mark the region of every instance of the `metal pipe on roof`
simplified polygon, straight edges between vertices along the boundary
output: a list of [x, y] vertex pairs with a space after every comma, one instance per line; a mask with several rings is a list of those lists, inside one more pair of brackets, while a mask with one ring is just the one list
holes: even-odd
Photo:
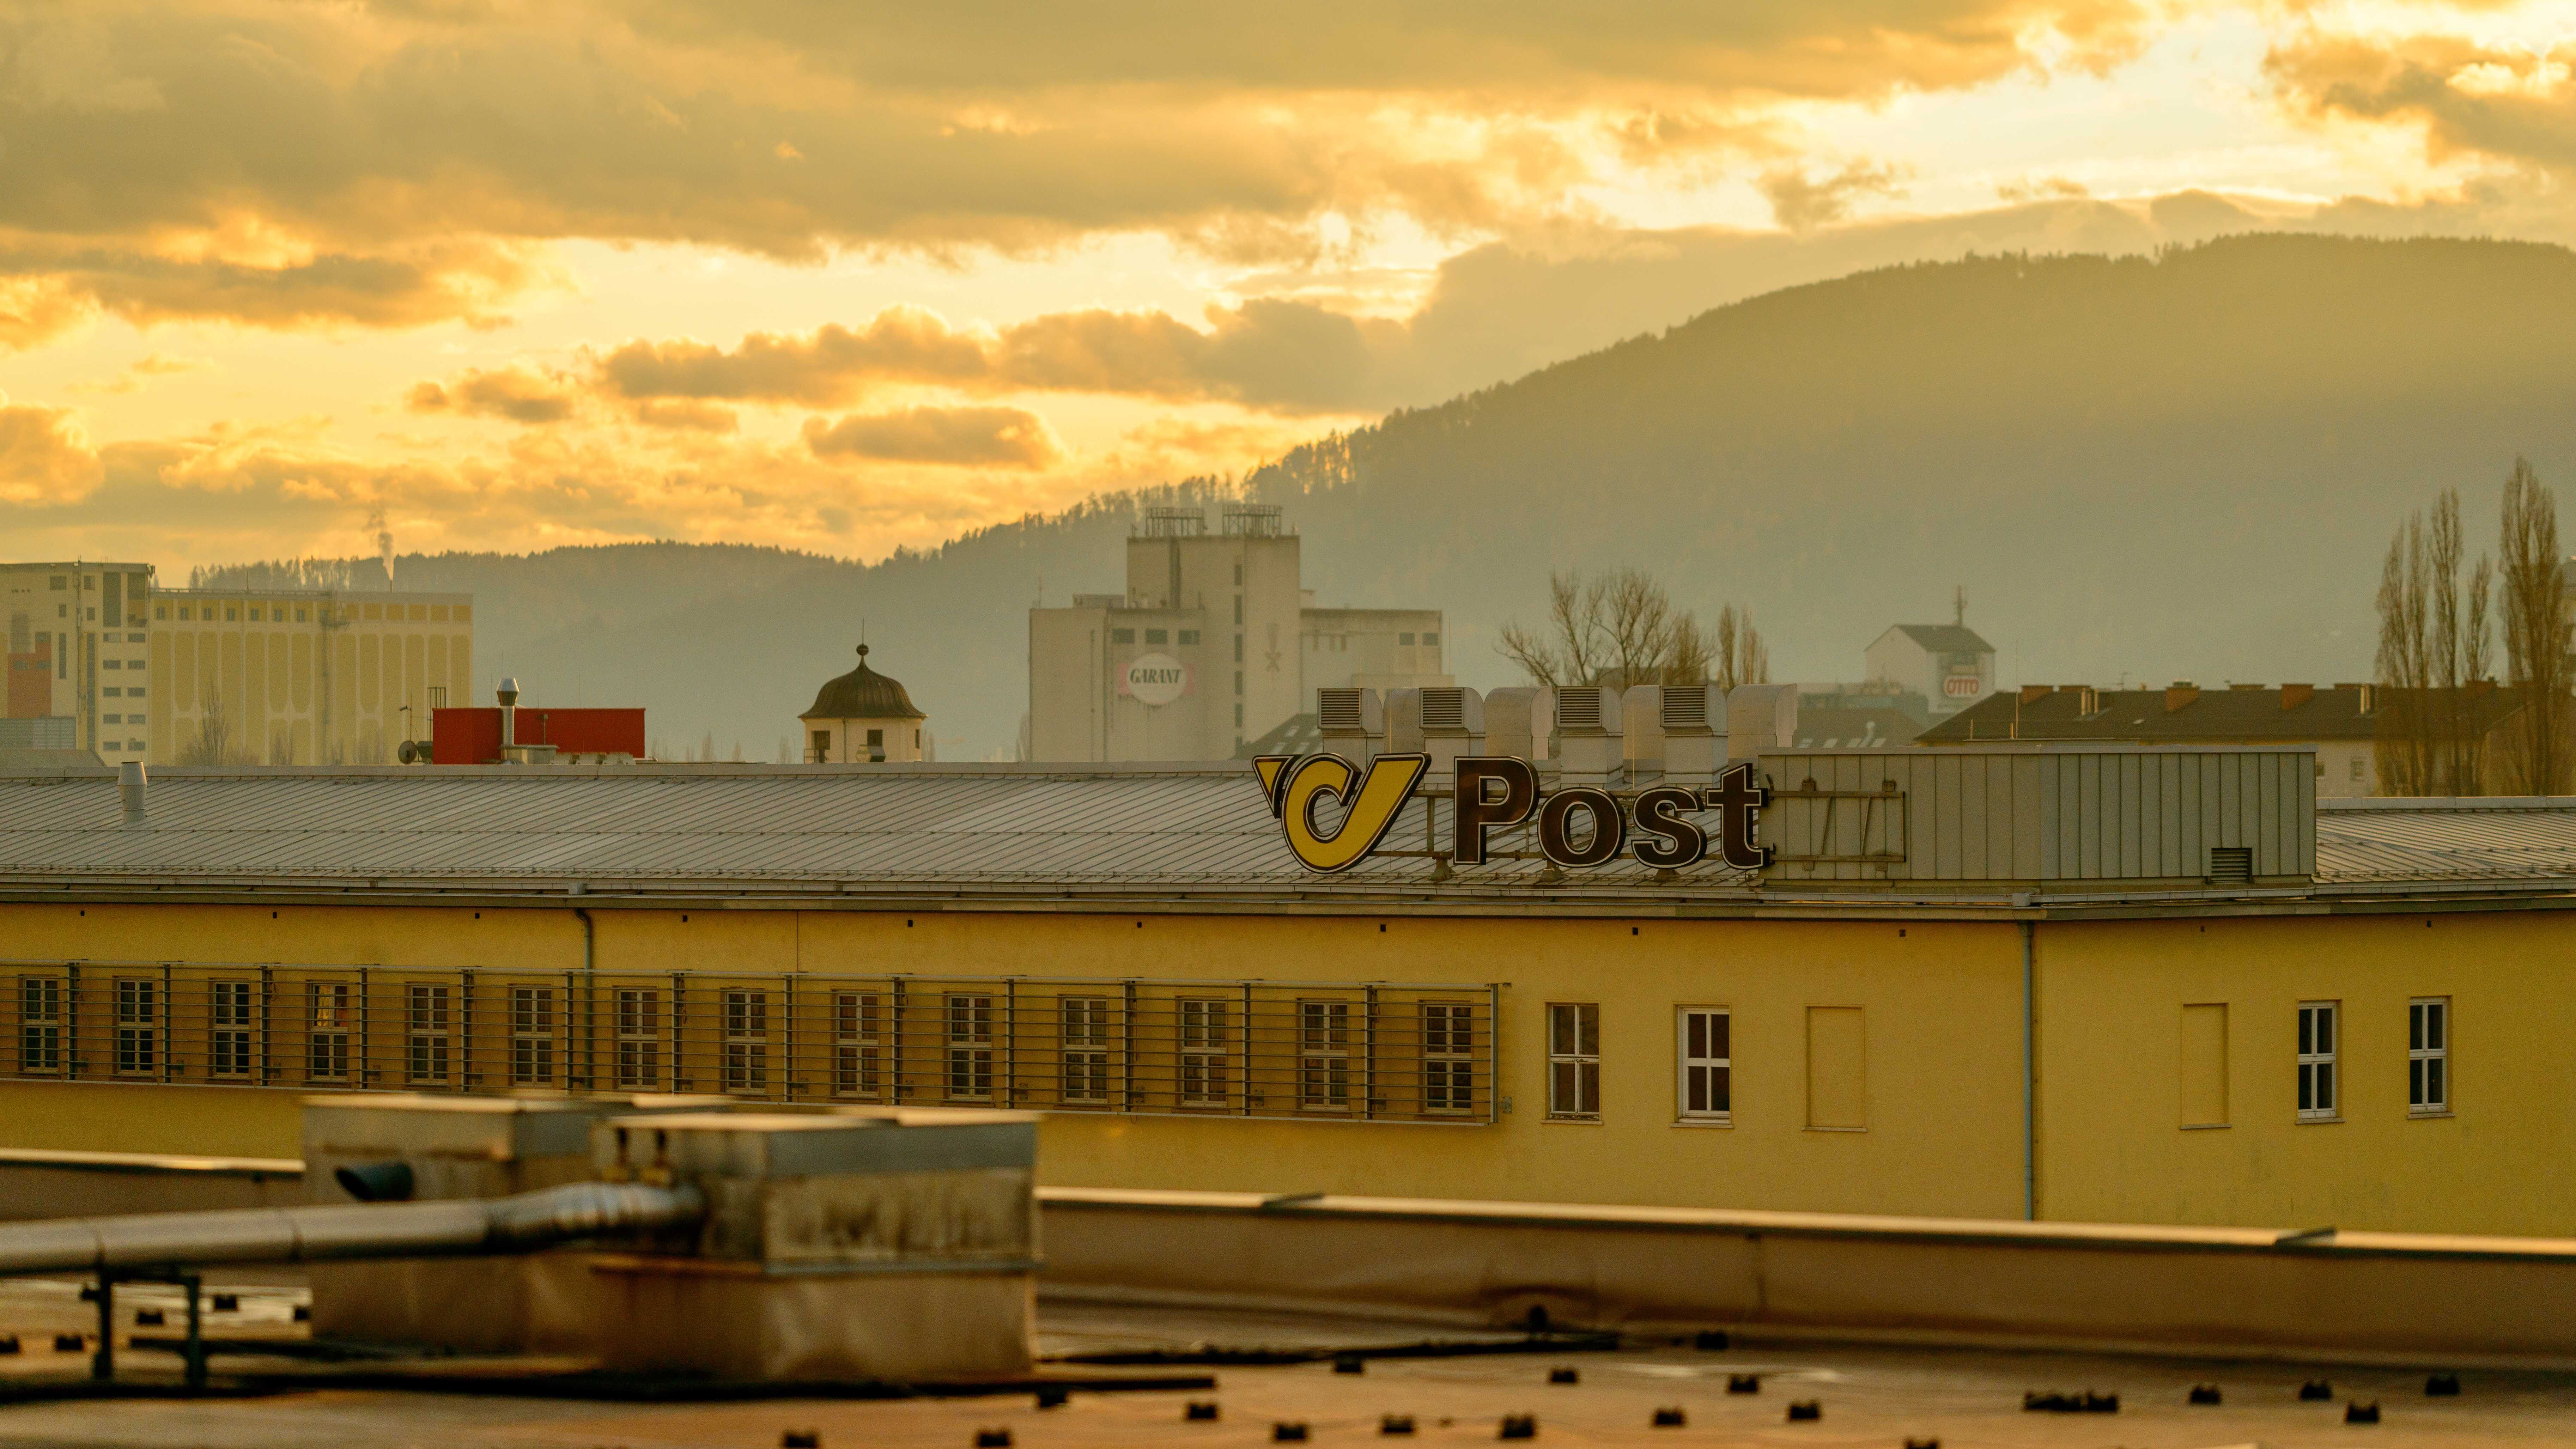
[[2036, 1160], [2035, 1083], [2036, 1071], [2035, 1048], [2036, 1015], [2035, 1008], [2035, 921], [2026, 918], [2019, 923], [2022, 952], [2022, 1061], [2024, 1176], [2024, 1220], [2036, 1221]]
[[505, 1198], [129, 1215], [0, 1224], [0, 1274], [105, 1271], [217, 1263], [294, 1262], [518, 1253], [601, 1234], [682, 1225], [705, 1216], [704, 1197], [692, 1186], [664, 1188], [631, 1184], [579, 1183]]

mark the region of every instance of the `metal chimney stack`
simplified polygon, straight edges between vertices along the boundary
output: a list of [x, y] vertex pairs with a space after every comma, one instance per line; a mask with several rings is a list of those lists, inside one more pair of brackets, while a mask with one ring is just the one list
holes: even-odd
[[147, 819], [146, 801], [147, 773], [143, 762], [130, 760], [121, 763], [119, 769], [119, 791], [122, 805], [124, 822], [129, 825], [139, 825]]

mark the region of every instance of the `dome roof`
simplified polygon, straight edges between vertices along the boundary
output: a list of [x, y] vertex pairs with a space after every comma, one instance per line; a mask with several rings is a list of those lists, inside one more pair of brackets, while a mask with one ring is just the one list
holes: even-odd
[[900, 682], [872, 671], [865, 662], [869, 649], [864, 643], [857, 647], [861, 662], [855, 670], [824, 683], [813, 705], [799, 717], [807, 719], [926, 718], [912, 703]]

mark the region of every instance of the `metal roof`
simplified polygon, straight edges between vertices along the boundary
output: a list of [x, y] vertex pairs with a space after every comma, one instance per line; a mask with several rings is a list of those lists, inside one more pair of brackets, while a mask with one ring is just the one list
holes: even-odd
[[[1531, 906], [1786, 902], [1798, 889], [1705, 864], [1664, 882], [1633, 861], [1550, 877], [1542, 860], [1505, 860], [1438, 882], [1424, 847], [1423, 802], [1409, 805], [1378, 856], [1342, 876], [1315, 877], [1291, 858], [1246, 763], [1082, 766], [978, 765], [796, 766], [713, 764], [570, 767], [258, 767], [152, 770], [144, 823], [124, 822], [115, 773], [101, 768], [0, 774], [0, 891], [22, 900], [63, 891], [302, 891], [956, 897], [1002, 900], [1274, 901], [1390, 898], [1470, 908], [1504, 899]], [[2294, 896], [2556, 892], [2576, 881], [2576, 798], [2329, 802], [2316, 812], [2317, 883]], [[1870, 901], [1843, 897], [1831, 909], [1869, 909]]]

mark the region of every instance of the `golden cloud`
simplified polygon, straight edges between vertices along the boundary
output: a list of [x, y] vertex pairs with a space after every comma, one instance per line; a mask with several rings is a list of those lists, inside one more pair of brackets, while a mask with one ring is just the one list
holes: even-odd
[[1822, 4], [1625, 4], [1612, 15], [1525, 0], [1468, 8], [1426, 2], [1211, 8], [1182, 23], [1142, 0], [1050, 11], [680, 1], [311, 5], [289, 0], [101, 0], [0, 14], [0, 122], [11, 183], [0, 189], [2, 344], [26, 346], [99, 309], [139, 322], [215, 317], [275, 328], [485, 319], [548, 274], [531, 248], [562, 237], [706, 244], [801, 260], [848, 248], [1038, 248], [1097, 232], [1155, 230], [1241, 255], [1291, 255], [1322, 216], [1398, 215], [1443, 236], [1560, 216], [1611, 169], [1761, 146], [1768, 110], [1786, 100], [1857, 100], [1982, 83], [2036, 64], [2101, 64], [2133, 52], [2160, 11], [2151, 0], [1836, 0]]
[[2576, 45], [2536, 50], [2485, 46], [2454, 35], [2354, 36], [2315, 31], [2273, 48], [2266, 57], [2266, 72], [2280, 98], [2295, 111], [2314, 119], [2420, 126], [2434, 160], [2471, 154], [2559, 170], [2576, 164]]
[[416, 385], [406, 396], [406, 404], [412, 411], [498, 417], [530, 425], [560, 422], [573, 415], [580, 399], [579, 387], [572, 378], [520, 365], [491, 370], [470, 369], [444, 385], [426, 381]]
[[880, 414], [851, 414], [827, 425], [821, 418], [809, 419], [802, 430], [805, 443], [818, 458], [872, 459], [934, 464], [1044, 469], [1058, 461], [1064, 452], [1043, 420], [1032, 412], [1008, 407], [913, 407]]
[[10, 405], [0, 395], [0, 504], [57, 504], [75, 501], [94, 491], [102, 476], [101, 458], [91, 447], [77, 415], [69, 410], [32, 405]]

